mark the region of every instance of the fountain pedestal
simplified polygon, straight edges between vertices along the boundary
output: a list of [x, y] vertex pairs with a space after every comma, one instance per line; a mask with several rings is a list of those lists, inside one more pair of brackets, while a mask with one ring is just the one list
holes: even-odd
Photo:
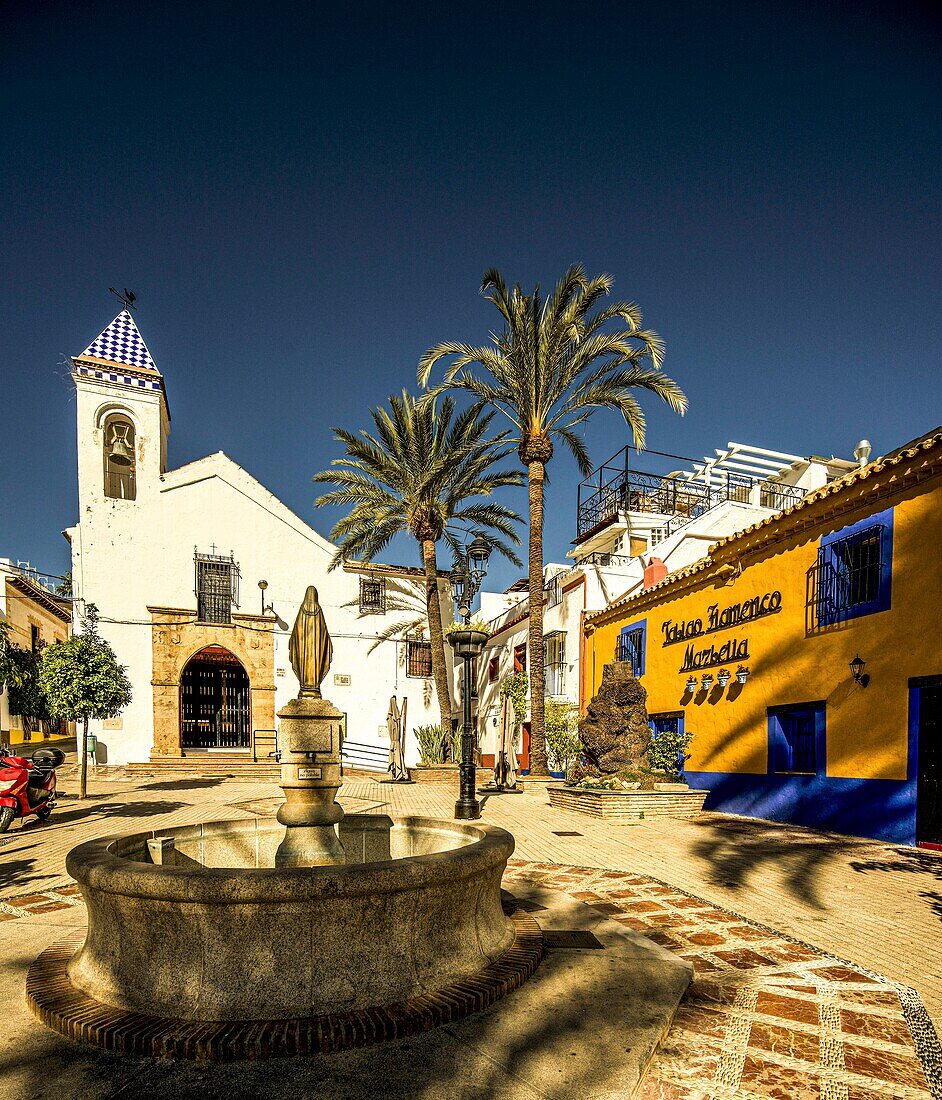
[[344, 863], [345, 857], [336, 827], [345, 814], [335, 798], [341, 784], [340, 767], [341, 734], [343, 714], [327, 699], [302, 695], [290, 701], [279, 713], [282, 751], [280, 785], [285, 795], [285, 802], [277, 811], [277, 820], [287, 827], [285, 837], [275, 854], [276, 867], [299, 867]]

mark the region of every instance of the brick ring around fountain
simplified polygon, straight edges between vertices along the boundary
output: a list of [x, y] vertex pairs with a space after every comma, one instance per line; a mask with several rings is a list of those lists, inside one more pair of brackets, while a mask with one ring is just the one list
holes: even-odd
[[[347, 856], [344, 865], [275, 867], [273, 858], [286, 830], [270, 819], [227, 821], [84, 843], [70, 852], [66, 867], [79, 884], [88, 908], [88, 932], [83, 946], [76, 935], [45, 950], [30, 968], [26, 988], [29, 1005], [42, 1021], [69, 1038], [120, 1052], [159, 1056], [222, 1059], [336, 1051], [409, 1035], [483, 1009], [518, 986], [536, 969], [544, 949], [538, 924], [520, 911], [508, 917], [501, 908], [500, 880], [514, 844], [512, 835], [493, 826], [460, 824], [417, 817], [355, 815], [342, 820], [338, 834]], [[145, 862], [161, 849], [170, 865]]]

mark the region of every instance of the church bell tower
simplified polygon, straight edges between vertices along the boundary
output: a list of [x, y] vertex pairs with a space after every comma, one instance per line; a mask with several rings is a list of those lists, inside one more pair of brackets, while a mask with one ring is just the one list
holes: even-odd
[[78, 473], [80, 514], [102, 505], [121, 510], [157, 494], [160, 475], [165, 471], [170, 420], [164, 382], [128, 308], [123, 309], [81, 354], [73, 358], [72, 376], [76, 386]]

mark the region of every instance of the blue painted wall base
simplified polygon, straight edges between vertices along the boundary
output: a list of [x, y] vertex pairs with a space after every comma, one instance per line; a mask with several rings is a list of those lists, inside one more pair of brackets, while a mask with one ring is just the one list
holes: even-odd
[[684, 777], [691, 787], [710, 790], [703, 809], [799, 825], [899, 844], [911, 845], [915, 843], [916, 778], [900, 781], [812, 776], [786, 776], [698, 771], [687, 770]]

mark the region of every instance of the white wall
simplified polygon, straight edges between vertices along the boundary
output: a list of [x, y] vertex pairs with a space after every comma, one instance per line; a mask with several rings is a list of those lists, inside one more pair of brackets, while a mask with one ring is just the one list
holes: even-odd
[[[402, 614], [359, 616], [358, 608], [341, 606], [359, 595], [359, 577], [339, 569], [327, 570], [335, 548], [301, 520], [222, 452], [160, 476], [160, 395], [115, 392], [85, 378], [77, 378], [80, 523], [69, 532], [73, 551], [73, 582], [77, 599], [97, 604], [103, 633], [129, 671], [134, 699], [123, 715], [121, 731], [95, 729], [111, 763], [147, 760], [153, 743], [152, 652], [149, 605], [196, 610], [194, 587], [194, 546], [201, 552], [233, 553], [241, 574], [240, 611], [257, 615], [262, 608], [258, 580], [268, 580], [266, 600], [291, 627], [308, 585], [316, 585], [334, 645], [334, 658], [322, 691], [348, 716], [348, 741], [386, 746], [386, 716], [391, 694], [408, 698], [408, 727], [439, 721], [433, 681], [406, 676], [405, 645], [389, 640], [368, 655], [369, 645], [388, 623], [404, 618]], [[95, 427], [102, 405], [120, 402], [134, 419], [138, 437], [137, 499], [129, 502], [104, 497], [100, 430]], [[287, 632], [277, 633], [275, 655], [276, 710], [296, 694], [299, 687], [289, 663]], [[350, 686], [333, 686], [336, 673], [351, 675]], [[415, 745], [410, 743], [406, 758], [415, 758]]]

